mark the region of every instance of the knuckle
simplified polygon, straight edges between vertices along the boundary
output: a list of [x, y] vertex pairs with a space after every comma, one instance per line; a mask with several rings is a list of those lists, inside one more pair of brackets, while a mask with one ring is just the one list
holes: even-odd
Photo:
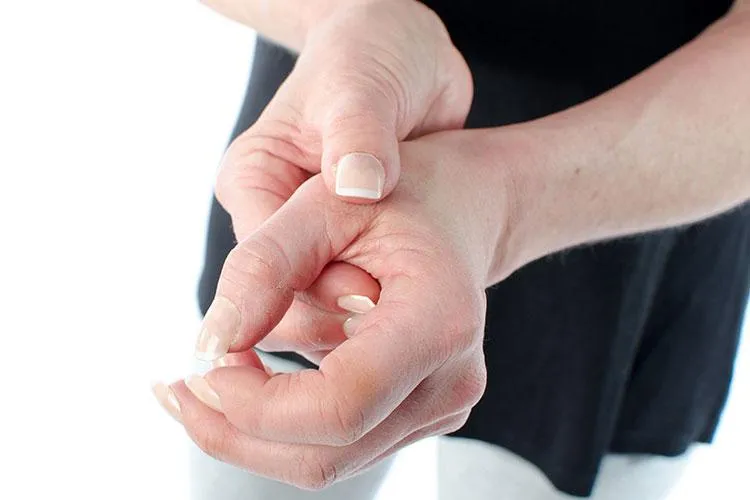
[[465, 425], [469, 418], [471, 412], [467, 411], [455, 417], [451, 418], [447, 421], [444, 429], [440, 434], [449, 434], [457, 431], [461, 429]]
[[225, 262], [222, 272], [222, 286], [226, 286], [229, 283], [241, 294], [252, 292], [252, 285], [248, 282], [248, 277], [252, 276], [254, 282], [259, 281], [274, 285], [277, 278], [274, 271], [268, 262], [252, 250], [247, 249], [244, 245], [238, 245], [230, 253]]
[[487, 372], [484, 364], [478, 363], [463, 371], [463, 372], [454, 385], [453, 392], [457, 399], [460, 401], [463, 408], [472, 408], [478, 403], [484, 394], [487, 383]]
[[297, 468], [295, 476], [291, 482], [300, 488], [313, 491], [320, 491], [330, 486], [336, 482], [338, 471], [336, 466], [331, 462], [316, 455], [311, 454], [307, 455], [303, 454], [298, 461]]
[[247, 288], [250, 284], [247, 278], [252, 276], [254, 283], [261, 282], [269, 286], [278, 288], [282, 286], [283, 277], [287, 275], [291, 266], [280, 246], [270, 238], [256, 232], [252, 237], [233, 249], [226, 260], [222, 274], [228, 279], [234, 281], [243, 288]]
[[307, 133], [294, 125], [294, 120], [277, 120], [266, 118], [258, 122], [233, 141], [226, 150], [217, 174], [215, 192], [217, 199], [225, 208], [231, 204], [231, 198], [238, 189], [259, 189], [281, 198], [287, 198], [293, 193], [296, 186], [305, 179], [301, 171], [294, 171], [294, 176], [280, 175], [284, 170], [277, 167], [287, 164], [308, 167], [313, 163], [314, 152], [302, 149]]
[[483, 332], [485, 320], [486, 306], [486, 296], [484, 290], [478, 290], [473, 293], [468, 293], [461, 305], [461, 311], [463, 331], [469, 333], [473, 338], [478, 333]]
[[468, 293], [463, 295], [463, 300], [459, 301], [453, 311], [446, 318], [444, 334], [441, 338], [445, 344], [444, 348], [449, 356], [470, 351], [480, 345], [483, 338], [485, 319], [486, 299], [483, 291], [480, 293]]
[[341, 111], [330, 115], [324, 124], [325, 128], [329, 133], [348, 137], [366, 134], [371, 137], [385, 138], [394, 132], [389, 129], [392, 125], [378, 114], [377, 109], [389, 109], [382, 106], [375, 109], [373, 102], [384, 99], [376, 97], [371, 90], [357, 95], [345, 94], [337, 98], [336, 108]]
[[[366, 408], [368, 408], [371, 395], [364, 384], [355, 384], [360, 388], [356, 393], [344, 392], [340, 389], [340, 384], [332, 383], [320, 390], [329, 389], [333, 392], [327, 392], [328, 397], [320, 397], [318, 410], [328, 444], [332, 446], [344, 446], [354, 443], [364, 436], [367, 426]], [[334, 350], [326, 359], [326, 371], [331, 376], [331, 380], [336, 380], [352, 372], [336, 355]]]
[[252, 166], [260, 163], [253, 160], [257, 155], [263, 155], [263, 149], [252, 148], [248, 149], [241, 135], [231, 143], [225, 152], [220, 164], [218, 171], [214, 190], [217, 199], [225, 208], [231, 204], [231, 196], [238, 185], [248, 174], [248, 172], [253, 171]]
[[243, 157], [241, 161], [234, 162], [225, 160], [217, 175], [214, 190], [214, 194], [221, 205], [231, 213], [233, 206], [233, 198], [250, 190], [261, 192], [279, 199], [284, 200], [292, 194], [297, 184], [304, 179], [299, 175], [285, 175], [291, 171], [278, 168], [271, 168], [279, 164], [279, 160], [266, 151], [256, 151]]
[[365, 423], [365, 417], [363, 411], [356, 405], [345, 404], [341, 402], [336, 402], [330, 405], [330, 409], [327, 412], [328, 416], [327, 420], [331, 423], [331, 429], [330, 433], [333, 445], [344, 446], [357, 442], [364, 435]]
[[238, 409], [236, 423], [245, 434], [265, 439], [276, 439], [278, 431], [278, 413], [274, 411], [272, 401], [278, 401], [286, 395], [295, 392], [293, 387], [298, 381], [301, 376], [301, 372], [291, 372], [282, 377], [272, 377], [264, 388], [262, 400], [247, 400]]
[[214, 188], [214, 194], [220, 205], [229, 211], [231, 206], [231, 185], [232, 187], [231, 175], [225, 168], [221, 168], [217, 176]]
[[206, 454], [218, 460], [224, 461], [228, 457], [231, 446], [231, 437], [226, 433], [215, 430], [200, 432], [194, 434], [193, 439], [197, 446]]

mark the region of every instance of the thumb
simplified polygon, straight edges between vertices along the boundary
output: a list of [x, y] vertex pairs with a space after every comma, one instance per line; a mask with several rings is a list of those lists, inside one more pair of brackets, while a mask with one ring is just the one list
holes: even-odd
[[330, 191], [343, 200], [356, 203], [372, 203], [386, 197], [397, 185], [400, 172], [400, 164], [398, 144], [396, 106], [383, 93], [372, 90], [362, 91], [356, 90], [337, 98], [326, 106], [325, 117], [321, 124], [322, 154], [321, 170], [326, 184]]
[[[293, 302], [295, 293], [308, 289], [320, 275], [327, 264], [356, 237], [364, 225], [367, 215], [344, 209], [346, 205], [332, 199], [326, 203], [319, 203], [321, 199], [330, 198], [326, 193], [320, 176], [315, 176], [301, 186], [287, 202], [253, 233], [239, 243], [228, 255], [219, 278], [216, 295], [204, 318], [196, 349], [196, 357], [206, 361], [212, 361], [232, 352], [244, 351], [256, 345], [280, 322]], [[331, 208], [333, 204], [344, 205], [335, 209], [336, 216]]]

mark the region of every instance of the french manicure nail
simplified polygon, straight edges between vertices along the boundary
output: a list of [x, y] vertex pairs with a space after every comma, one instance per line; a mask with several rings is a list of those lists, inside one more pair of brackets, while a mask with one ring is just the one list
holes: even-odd
[[165, 383], [156, 383], [152, 385], [152, 391], [160, 404], [174, 419], [180, 423], [182, 423], [180, 403], [173, 391]]
[[353, 337], [358, 329], [362, 322], [362, 316], [352, 316], [345, 321], [342, 326], [344, 332], [347, 337]]
[[372, 310], [376, 305], [369, 297], [361, 295], [348, 295], [337, 298], [337, 303], [338, 307], [351, 313], [362, 314], [366, 313]]
[[201, 402], [218, 412], [222, 412], [220, 399], [217, 393], [215, 392], [204, 378], [198, 375], [192, 375], [185, 379], [185, 383], [188, 388]]
[[341, 158], [336, 166], [335, 191], [338, 196], [378, 200], [382, 198], [385, 178], [385, 171], [381, 162], [374, 156], [368, 153], [350, 153]]
[[238, 336], [240, 324], [240, 313], [236, 306], [226, 298], [217, 295], [205, 316], [196, 346], [195, 355], [201, 361], [213, 361], [227, 354], [230, 348]]

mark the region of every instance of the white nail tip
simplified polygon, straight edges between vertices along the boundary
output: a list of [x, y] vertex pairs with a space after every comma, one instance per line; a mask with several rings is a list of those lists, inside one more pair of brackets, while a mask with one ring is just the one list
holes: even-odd
[[354, 198], [370, 199], [374, 200], [378, 200], [382, 197], [379, 192], [360, 188], [347, 188], [336, 186], [336, 194], [343, 197]]
[[335, 180], [335, 191], [339, 196], [374, 200], [378, 200], [382, 197], [385, 172], [383, 165], [376, 157], [368, 153], [351, 153], [341, 158], [336, 167]]
[[336, 304], [342, 309], [352, 313], [364, 314], [372, 310], [376, 305], [369, 297], [360, 295], [350, 295], [339, 297]]

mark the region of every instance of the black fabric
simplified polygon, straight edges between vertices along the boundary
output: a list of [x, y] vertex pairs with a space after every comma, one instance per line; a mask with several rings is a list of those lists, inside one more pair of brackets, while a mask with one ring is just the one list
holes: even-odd
[[534, 74], [557, 78], [567, 76], [583, 79], [600, 87], [610, 87], [631, 76], [688, 41], [711, 22], [727, 11], [732, 2], [727, 0], [635, 0], [616, 2], [596, 0], [431, 0], [422, 2], [433, 8], [446, 23], [459, 50], [468, 57], [485, 59], [501, 66], [512, 67]]
[[[727, 397], [750, 280], [750, 204], [696, 225], [568, 250], [531, 263], [489, 291], [485, 349], [488, 369], [488, 389], [467, 423], [456, 435], [484, 440], [505, 447], [537, 465], [559, 490], [584, 497], [590, 493], [601, 458], [606, 452], [680, 455], [693, 442], [710, 442]], [[729, 2], [689, 0], [620, 2], [572, 1], [485, 2], [477, 0], [459, 1], [426, 2], [440, 13], [474, 73], [476, 91], [467, 127], [499, 126], [547, 115], [591, 98], [640, 71], [691, 39], [726, 10]], [[288, 52], [261, 40], [258, 44], [248, 92], [234, 132], [235, 137], [253, 123], [295, 63]], [[204, 314], [213, 296], [223, 259], [234, 244], [229, 217], [214, 200], [211, 210], [205, 268], [198, 293]]]

